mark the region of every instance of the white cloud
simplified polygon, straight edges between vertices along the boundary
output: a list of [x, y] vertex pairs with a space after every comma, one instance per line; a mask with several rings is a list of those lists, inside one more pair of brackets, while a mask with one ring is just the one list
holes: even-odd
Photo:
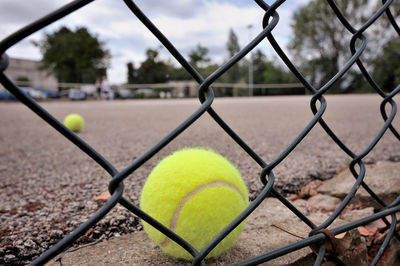
[[166, 35], [177, 48], [187, 52], [199, 43], [209, 48], [214, 60], [221, 61], [226, 54], [216, 54], [216, 50], [220, 51], [219, 47], [225, 47], [228, 36], [229, 29], [232, 28], [238, 36], [241, 46], [243, 46], [249, 39], [247, 25], [252, 24], [258, 24], [261, 31], [261, 26], [259, 22], [262, 17], [263, 13], [259, 8], [252, 6], [245, 8], [238, 7], [225, 3], [210, 2], [206, 4], [205, 11], [202, 16], [190, 18], [183, 20], [177, 17], [161, 16], [154, 19], [154, 23], [158, 26], [161, 31], [166, 33]]
[[[231, 27], [238, 36], [241, 47], [247, 44], [249, 37], [248, 25], [252, 24], [251, 36], [255, 37], [262, 29], [262, 21], [264, 13], [253, 1], [246, 2], [238, 0], [179, 0], [173, 1], [137, 0], [138, 5], [153, 22], [167, 37], [184, 56], [199, 43], [208, 48], [213, 61], [222, 62], [227, 56], [225, 48], [229, 30]], [[116, 83], [126, 82], [126, 62], [133, 61], [137, 66], [144, 58], [146, 49], [158, 47], [159, 42], [140, 22], [125, 5], [123, 1], [107, 0], [97, 0], [29, 37], [7, 51], [8, 55], [23, 58], [40, 59], [40, 52], [31, 44], [32, 40], [39, 41], [45, 33], [49, 33], [64, 25], [73, 28], [80, 26], [86, 26], [92, 34], [96, 34], [110, 51], [112, 55], [111, 69], [109, 71], [110, 81]], [[2, 0], [0, 4], [0, 40], [23, 26], [65, 4], [70, 1], [64, 0], [35, 0], [35, 8], [27, 7], [24, 0]], [[284, 4], [279, 8], [280, 20], [273, 33], [279, 43], [285, 46], [290, 38], [291, 32], [290, 25], [292, 12], [299, 4], [303, 4], [309, 0], [295, 0]], [[265, 40], [258, 47], [269, 54], [274, 53]], [[164, 48], [161, 53], [163, 57], [168, 57], [168, 54]]]
[[183, 19], [187, 18], [191, 18], [200, 14], [206, 7], [207, 1], [203, 0], [178, 0], [170, 1], [148, 0], [137, 0], [137, 6], [145, 11], [145, 13], [151, 17], [154, 16], [164, 15], [176, 17]]

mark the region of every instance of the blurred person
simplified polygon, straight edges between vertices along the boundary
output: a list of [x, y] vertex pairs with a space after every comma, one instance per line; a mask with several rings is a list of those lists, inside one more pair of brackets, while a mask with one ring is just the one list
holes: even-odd
[[104, 100], [111, 100], [112, 98], [112, 94], [110, 86], [108, 81], [107, 76], [103, 76], [101, 82], [101, 98]]
[[102, 89], [101, 84], [102, 78], [97, 78], [95, 83], [96, 95], [96, 99], [99, 100], [101, 99], [101, 93]]

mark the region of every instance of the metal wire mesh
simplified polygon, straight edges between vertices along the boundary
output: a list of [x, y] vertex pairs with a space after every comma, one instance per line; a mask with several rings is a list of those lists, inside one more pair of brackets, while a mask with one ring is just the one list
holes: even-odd
[[[327, 242], [334, 241], [331, 236], [345, 232], [378, 219], [383, 219], [389, 231], [379, 251], [371, 264], [376, 265], [382, 256], [393, 236], [400, 240], [400, 236], [396, 232], [396, 213], [400, 212], [400, 196], [390, 203], [384, 201], [363, 181], [366, 173], [366, 168], [363, 158], [370, 153], [388, 129], [400, 140], [400, 135], [392, 123], [397, 111], [397, 105], [393, 98], [400, 91], [400, 85], [386, 93], [381, 89], [371, 76], [359, 57], [365, 49], [367, 40], [364, 33], [373, 23], [385, 13], [395, 31], [400, 35], [400, 30], [389, 8], [393, 1], [383, 0], [382, 6], [359, 28], [354, 28], [344, 16], [333, 0], [326, 0], [342, 24], [352, 35], [349, 47], [352, 55], [337, 73], [325, 84], [319, 88], [314, 87], [295, 66], [276, 41], [271, 32], [279, 22], [279, 8], [286, 0], [278, 0], [270, 5], [261, 0], [254, 0], [265, 13], [262, 23], [264, 29], [238, 53], [208, 77], [203, 77], [191, 66], [174, 46], [147, 17], [132, 0], [124, 0], [125, 4], [132, 12], [155, 36], [181, 65], [199, 84], [198, 97], [201, 103], [200, 107], [176, 128], [155, 145], [120, 172], [100, 154], [56, 119], [38, 104], [22, 92], [4, 73], [8, 65], [6, 50], [28, 36], [93, 1], [94, 0], [76, 0], [32, 23], [7, 37], [0, 42], [0, 83], [24, 104], [88, 155], [110, 174], [112, 178], [109, 184], [110, 199], [84, 223], [63, 239], [32, 262], [32, 266], [44, 264], [59, 254], [99, 221], [119, 203], [137, 216], [153, 226], [184, 248], [194, 257], [193, 265], [205, 265], [204, 259], [218, 243], [255, 210], [266, 197], [273, 196], [278, 199], [310, 228], [309, 237], [292, 244], [279, 248], [238, 263], [238, 265], [256, 265], [311, 245], [316, 246], [319, 251], [314, 265], [321, 265], [324, 258], [329, 258], [340, 264], [344, 264], [337, 256], [327, 251]], [[202, 250], [196, 250], [189, 243], [138, 208], [123, 196], [124, 186], [123, 181], [131, 174], [192, 124], [207, 112], [221, 128], [262, 168], [260, 179], [264, 186], [260, 193], [248, 207]], [[220, 117], [212, 107], [214, 96], [212, 83], [244, 57], [261, 42], [267, 40], [277, 54], [312, 96], [310, 102], [313, 117], [299, 135], [272, 161], [267, 163], [244, 142]], [[355, 181], [351, 190], [329, 218], [319, 225], [315, 224], [274, 188], [274, 168], [284, 160], [312, 129], [317, 123], [322, 127], [330, 138], [351, 158], [350, 169]], [[328, 104], [323, 95], [355, 64], [373, 89], [382, 97], [380, 111], [384, 124], [368, 146], [361, 153], [357, 154], [347, 147], [322, 118]], [[350, 202], [361, 185], [382, 208], [375, 214], [327, 231], [327, 227], [332, 224]], [[392, 218], [390, 223], [385, 218], [389, 214]], [[388, 104], [391, 108], [389, 113], [386, 112]]]

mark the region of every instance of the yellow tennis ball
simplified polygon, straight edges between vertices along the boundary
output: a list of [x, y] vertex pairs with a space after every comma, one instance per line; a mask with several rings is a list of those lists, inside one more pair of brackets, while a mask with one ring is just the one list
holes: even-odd
[[[244, 210], [249, 204], [247, 188], [238, 170], [226, 159], [213, 151], [199, 148], [191, 148], [178, 151], [164, 158], [153, 170], [149, 176], [143, 188], [140, 201], [141, 209], [184, 239], [197, 250], [201, 250]], [[161, 247], [164, 252], [174, 257], [192, 260], [192, 256], [185, 250], [149, 224], [143, 222], [144, 229], [150, 238]], [[235, 243], [244, 227], [245, 222], [243, 222], [211, 251], [207, 258], [215, 257], [227, 250]]]
[[66, 116], [64, 120], [64, 125], [71, 130], [75, 132], [79, 132], [83, 130], [84, 126], [84, 119], [78, 114], [70, 114]]

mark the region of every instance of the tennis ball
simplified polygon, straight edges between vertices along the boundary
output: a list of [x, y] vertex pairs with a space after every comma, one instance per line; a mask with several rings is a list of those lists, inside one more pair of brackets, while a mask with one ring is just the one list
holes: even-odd
[[79, 132], [83, 130], [84, 126], [84, 119], [78, 114], [74, 114], [74, 113], [66, 116], [64, 120], [64, 125], [71, 130], [75, 132]]
[[[238, 170], [226, 159], [213, 151], [200, 148], [187, 148], [176, 152], [164, 158], [151, 172], [143, 188], [140, 201], [141, 209], [184, 239], [196, 249], [200, 251], [245, 209], [249, 204], [247, 188]], [[174, 257], [192, 260], [193, 258], [187, 251], [153, 227], [143, 221], [144, 230], [153, 241], [158, 244], [165, 253]], [[235, 243], [244, 227], [244, 221], [236, 228], [209, 253], [208, 258], [217, 256], [227, 250]]]

